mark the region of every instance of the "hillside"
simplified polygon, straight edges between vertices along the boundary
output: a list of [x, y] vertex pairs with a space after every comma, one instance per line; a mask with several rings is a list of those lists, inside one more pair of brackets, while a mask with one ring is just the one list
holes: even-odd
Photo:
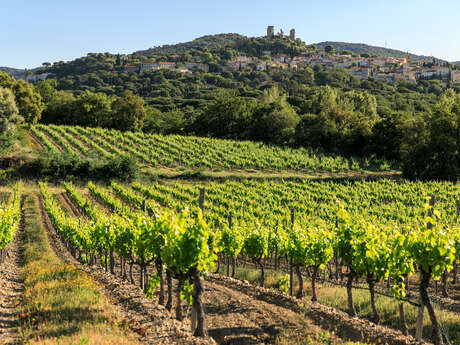
[[[336, 51], [341, 51], [348, 50], [358, 54], [366, 53], [372, 56], [374, 56], [402, 58], [405, 56], [406, 52], [398, 50], [380, 47], [359, 43], [336, 42], [332, 41], [327, 41], [314, 44], [322, 51], [327, 45], [333, 46]], [[417, 55], [409, 53], [410, 59], [414, 61], [429, 61], [430, 57], [421, 55]], [[441, 61], [443, 60], [437, 59]]]
[[205, 48], [209, 49], [209, 50], [221, 48], [229, 45], [233, 45], [237, 40], [246, 37], [236, 33], [227, 33], [225, 34], [206, 35], [192, 40], [192, 41], [169, 45], [165, 45], [151, 48], [146, 50], [141, 50], [135, 53], [146, 56], [161, 55], [182, 54], [194, 49]]
[[18, 74], [26, 72], [26, 70], [24, 69], [19, 69], [7, 67], [0, 67], [0, 71], [9, 74]]

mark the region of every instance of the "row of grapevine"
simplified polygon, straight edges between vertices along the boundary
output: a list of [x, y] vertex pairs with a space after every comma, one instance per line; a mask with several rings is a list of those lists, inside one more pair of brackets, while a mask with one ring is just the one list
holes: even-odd
[[[262, 169], [308, 171], [324, 170], [333, 172], [368, 169], [371, 165], [375, 167], [383, 166], [387, 167], [388, 163], [377, 160], [364, 160], [360, 162], [354, 159], [346, 159], [340, 156], [329, 156], [304, 148], [296, 149], [275, 147], [257, 143], [173, 135], [167, 136], [138, 133], [124, 133], [113, 130], [63, 126], [49, 126], [37, 125], [30, 130], [38, 137], [46, 147], [52, 150], [57, 148], [47, 139], [48, 135], [66, 150], [70, 150], [74, 148], [83, 154], [88, 154], [88, 149], [78, 141], [82, 142], [90, 147], [103, 157], [112, 154], [129, 154], [138, 158], [142, 163], [154, 166], [180, 166], [235, 169], [233, 168], [247, 169], [251, 168]], [[58, 132], [63, 138], [55, 137]], [[50, 131], [47, 127], [51, 127]]]
[[[229, 219], [228, 226], [225, 214], [220, 216], [221, 231], [215, 234], [219, 251], [234, 260], [240, 254], [254, 261], [262, 269], [261, 284], [263, 284], [264, 274], [263, 259], [272, 256], [275, 251], [280, 256], [288, 255], [292, 267], [296, 270], [301, 281], [300, 267], [310, 268], [312, 272], [313, 300], [316, 300], [315, 279], [318, 270], [327, 266], [336, 251], [339, 258], [348, 268], [348, 278], [349, 314], [357, 315], [353, 304], [352, 281], [360, 276], [368, 283], [375, 321], [379, 322], [380, 317], [375, 305], [375, 283], [391, 277], [393, 284], [392, 293], [400, 302], [401, 329], [407, 332], [402, 301], [405, 296], [405, 280], [414, 270], [414, 265], [419, 268], [421, 304], [427, 308], [435, 331], [433, 338], [437, 344], [442, 342], [436, 317], [427, 292], [428, 283], [446, 276], [453, 266], [454, 260], [460, 260], [460, 230], [437, 211], [428, 216], [433, 207], [428, 205], [423, 209], [419, 205], [419, 211], [400, 217], [393, 217], [389, 214], [379, 219], [373, 212], [367, 216], [361, 213], [359, 217], [351, 217], [349, 213], [342, 208], [322, 219], [311, 216], [306, 219], [302, 219], [291, 228], [285, 214], [281, 213], [269, 222], [258, 217], [267, 213], [267, 200], [261, 201], [268, 196], [260, 190], [255, 194], [235, 181], [210, 188], [211, 209], [224, 200], [220, 199], [216, 189], [237, 186], [226, 194], [229, 199], [239, 194], [249, 194], [252, 201], [265, 211], [260, 214], [251, 210], [253, 203], [231, 203], [226, 205], [228, 211], [231, 215], [235, 206], [247, 208], [237, 225]], [[146, 197], [153, 197], [159, 201], [159, 194], [165, 194], [163, 204], [168, 206], [177, 205], [178, 200], [188, 202], [192, 205], [196, 205], [197, 196], [196, 189], [186, 186], [180, 189], [177, 183], [172, 187], [156, 184], [149, 189], [134, 183], [133, 189], [139, 191]], [[407, 192], [399, 194], [394, 189], [395, 185], [388, 185], [380, 182], [380, 190], [376, 192], [385, 198], [393, 197], [395, 203], [393, 213], [398, 212], [401, 205], [398, 199], [407, 196]], [[443, 201], [454, 201], [449, 195], [451, 185], [443, 186], [434, 184], [430, 186], [445, 192], [438, 198]], [[253, 184], [267, 191], [267, 185], [248, 182], [247, 186]], [[363, 212], [361, 208], [355, 209], [351, 206], [352, 213]], [[416, 190], [412, 184], [402, 189]], [[276, 198], [276, 187], [269, 196]], [[323, 189], [321, 194], [328, 193], [322, 184]], [[337, 218], [336, 224], [329, 220]], [[298, 293], [299, 298], [303, 294], [300, 289]], [[354, 195], [347, 190], [348, 197]], [[258, 200], [260, 195], [265, 195]]]
[[[45, 183], [38, 183], [43, 197], [44, 206], [53, 224], [67, 243], [79, 251], [80, 257], [84, 257], [86, 261], [93, 255], [100, 255], [104, 254], [105, 258], [114, 252], [121, 258], [134, 261], [139, 265], [142, 273], [148, 264], [155, 262], [160, 269], [158, 273], [162, 280], [163, 264], [166, 268], [168, 279], [168, 286], [171, 286], [171, 277], [176, 277], [179, 282], [179, 292], [185, 284], [193, 284], [192, 304], [197, 320], [195, 335], [200, 336], [205, 336], [205, 326], [203, 308], [201, 301], [203, 290], [200, 274], [211, 269], [216, 258], [211, 240], [212, 233], [200, 213], [192, 214], [185, 211], [178, 214], [166, 211], [153, 217], [140, 213], [132, 212], [127, 208], [121, 208], [119, 213], [115, 213], [108, 215], [96, 207], [70, 184], [66, 184], [65, 187], [73, 199], [91, 217], [83, 220], [72, 217], [62, 208]], [[141, 273], [141, 286], [150, 294], [154, 286], [154, 280], [149, 281], [146, 285]], [[167, 307], [172, 308], [172, 289], [168, 288], [168, 300]], [[182, 319], [180, 304], [180, 298], [178, 298], [177, 318]], [[164, 302], [163, 291], [160, 291], [160, 302]], [[93, 191], [98, 189], [94, 186]], [[105, 194], [101, 191], [100, 196]]]
[[[263, 285], [264, 260], [275, 254], [280, 257], [288, 256], [291, 268], [296, 270], [298, 277], [302, 280], [301, 269], [309, 268], [312, 272], [313, 300], [316, 300], [315, 279], [319, 270], [329, 264], [335, 253], [348, 268], [349, 313], [355, 315], [351, 285], [354, 279], [361, 277], [368, 283], [375, 321], [379, 322], [379, 315], [375, 305], [375, 284], [380, 280], [392, 278], [394, 296], [400, 301], [401, 329], [406, 332], [404, 316], [403, 299], [405, 295], [404, 279], [414, 271], [414, 263], [420, 274], [421, 305], [427, 308], [436, 333], [433, 338], [437, 344], [443, 343], [427, 290], [430, 280], [438, 280], [451, 270], [455, 259], [459, 259], [460, 239], [458, 227], [442, 223], [441, 214], [428, 205], [422, 212], [425, 219], [412, 221], [405, 217], [406, 223], [397, 225], [379, 220], [374, 217], [352, 217], [342, 206], [336, 214], [337, 221], [333, 222], [317, 217], [298, 217], [299, 221], [288, 220], [285, 214], [280, 214], [276, 220], [266, 221], [257, 218], [249, 207], [240, 217], [234, 217], [233, 213], [208, 216], [212, 208], [207, 208], [205, 219], [212, 219], [207, 223], [219, 225], [209, 230], [206, 238], [207, 250], [234, 260], [243, 256], [253, 261], [262, 270], [261, 281]], [[156, 208], [153, 218], [125, 206], [119, 208], [115, 216], [127, 223], [122, 231], [116, 231], [120, 226], [105, 220], [97, 232], [90, 235], [90, 239], [104, 238], [104, 234], [113, 234], [97, 246], [89, 247], [100, 252], [115, 251], [119, 256], [140, 266], [143, 273], [149, 264], [154, 263], [162, 280], [163, 268], [157, 268], [166, 262], [165, 243], [173, 243], [174, 239], [166, 236], [171, 230], [169, 220], [178, 216], [177, 212]], [[145, 195], [159, 195], [159, 190], [170, 198], [174, 195], [183, 204], [183, 208], [188, 206], [195, 214], [197, 197], [192, 186], [186, 185], [179, 189], [177, 182], [173, 187], [160, 184], [147, 188], [135, 183], [133, 190], [113, 182], [110, 189], [138, 209], [143, 205], [143, 198], [139, 192]], [[123, 205], [122, 201], [105, 188], [89, 184], [90, 191], [104, 202], [114, 205], [116, 200]], [[65, 186], [78, 205], [97, 223], [105, 216], [90, 213], [96, 209], [80, 197], [75, 197], [75, 190]], [[189, 247], [183, 254], [192, 253], [199, 257], [201, 249]], [[181, 285], [188, 279], [179, 272], [173, 271]], [[134, 232], [141, 240], [135, 245], [129, 245]], [[151, 283], [142, 280], [141, 285], [150, 291], [152, 287]], [[250, 194], [240, 186], [242, 194]], [[303, 293], [299, 288], [298, 297], [302, 297]], [[267, 186], [261, 184], [260, 188], [267, 190]], [[201, 226], [209, 228], [203, 220]], [[220, 200], [214, 192], [215, 201]], [[200, 248], [199, 243], [190, 241]], [[117, 246], [117, 238], [122, 239]], [[89, 228], [86, 232], [96, 231]], [[173, 207], [179, 207], [176, 201]], [[276, 188], [271, 194], [276, 195]]]
[[13, 188], [13, 194], [9, 201], [0, 207], [0, 264], [4, 258], [4, 251], [7, 246], [13, 241], [19, 226], [20, 219], [21, 213], [21, 201], [22, 183], [18, 181]]

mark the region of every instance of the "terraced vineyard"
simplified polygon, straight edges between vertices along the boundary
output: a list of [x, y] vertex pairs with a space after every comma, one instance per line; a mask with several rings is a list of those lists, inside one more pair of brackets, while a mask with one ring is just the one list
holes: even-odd
[[296, 149], [267, 146], [261, 143], [245, 142], [186, 136], [170, 135], [169, 136], [145, 134], [140, 132], [131, 133], [97, 128], [88, 128], [48, 125], [50, 126], [38, 125], [29, 130], [35, 139], [41, 142], [42, 146], [54, 152], [64, 152], [84, 156], [93, 155], [104, 156], [126, 154], [134, 156], [144, 165], [151, 166], [203, 168], [240, 169], [252, 169], [289, 170], [310, 172], [319, 171], [335, 172], [368, 170], [385, 171], [390, 170], [390, 164], [382, 160], [370, 159], [360, 160], [322, 154], [311, 150], [302, 148]]

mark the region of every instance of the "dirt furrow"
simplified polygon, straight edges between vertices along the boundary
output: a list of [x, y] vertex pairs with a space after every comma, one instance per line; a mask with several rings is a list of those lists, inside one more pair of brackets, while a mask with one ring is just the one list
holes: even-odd
[[[301, 306], [298, 300], [293, 297], [278, 292], [270, 289], [258, 287], [247, 282], [215, 274], [211, 274], [208, 278], [208, 281], [218, 284], [247, 295], [257, 300], [263, 301], [277, 306], [281, 306], [294, 312], [307, 315], [317, 325], [332, 330], [341, 337], [354, 341], [361, 341], [366, 338], [373, 343], [383, 343], [393, 345], [410, 345], [420, 344], [411, 336], [405, 336], [399, 331], [375, 324], [367, 320], [355, 317], [354, 318], [343, 312], [317, 303], [312, 303], [308, 306]], [[422, 344], [427, 344], [423, 341]]]
[[45, 148], [41, 141], [33, 134], [29, 131], [27, 131], [27, 133], [30, 137], [32, 140], [32, 141], [39, 151], [41, 151]]
[[63, 205], [63, 206], [72, 217], [80, 218], [84, 218], [86, 217], [83, 212], [73, 201], [70, 197], [67, 192], [63, 192], [58, 195], [59, 199]]
[[20, 340], [17, 327], [19, 326], [19, 316], [17, 308], [20, 303], [20, 298], [24, 289], [24, 282], [21, 273], [21, 268], [23, 265], [23, 259], [21, 249], [21, 244], [23, 236], [23, 231], [24, 223], [22, 218], [14, 240], [8, 248], [5, 261], [0, 266], [0, 344], [16, 345], [21, 343]]
[[[209, 333], [219, 344], [241, 344], [276, 343], [276, 339], [280, 337], [285, 341], [289, 340], [289, 344], [295, 344], [297, 339], [315, 338], [319, 335], [327, 332], [307, 318], [286, 308], [255, 299], [250, 296], [211, 281], [205, 281], [205, 287], [206, 291], [203, 297]], [[339, 338], [334, 340], [340, 342]]]

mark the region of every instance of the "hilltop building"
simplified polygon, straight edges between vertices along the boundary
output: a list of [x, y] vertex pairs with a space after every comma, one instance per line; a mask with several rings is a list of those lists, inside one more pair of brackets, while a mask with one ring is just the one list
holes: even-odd
[[[268, 26], [267, 29], [267, 33], [266, 37], [269, 38], [274, 38], [275, 36], [274, 26]], [[289, 39], [294, 40], [295, 42], [296, 37], [295, 32], [295, 28], [291, 29], [289, 35]], [[276, 37], [281, 38], [285, 38], [286, 36], [284, 33], [283, 29], [279, 29], [281, 30], [276, 34]]]
[[267, 37], [269, 38], [273, 38], [274, 36], [274, 26], [268, 26], [267, 29]]

